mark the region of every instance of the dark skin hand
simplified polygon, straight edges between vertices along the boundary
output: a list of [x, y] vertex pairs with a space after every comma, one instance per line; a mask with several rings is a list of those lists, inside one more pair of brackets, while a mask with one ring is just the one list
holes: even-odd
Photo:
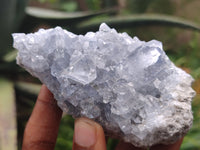
[[[57, 105], [55, 100], [52, 94], [44, 84], [40, 91], [38, 98], [31, 116], [26, 126], [24, 133], [24, 137], [23, 141], [22, 150], [54, 150], [55, 145], [57, 137], [59, 126], [62, 115], [62, 111]], [[101, 126], [97, 123], [91, 120], [84, 118], [80, 118], [75, 121], [73, 144], [73, 150], [106, 150], [106, 142], [104, 132]], [[150, 148], [150, 150], [179, 150], [182, 142], [182, 138], [174, 144], [168, 145], [157, 145]], [[143, 149], [135, 147], [129, 143], [119, 142], [115, 150], [143, 150]]]

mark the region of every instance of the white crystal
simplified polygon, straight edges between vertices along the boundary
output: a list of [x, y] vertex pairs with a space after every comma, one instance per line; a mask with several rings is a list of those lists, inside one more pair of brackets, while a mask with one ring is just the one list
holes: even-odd
[[19, 33], [13, 34], [14, 42], [14, 47], [18, 50], [17, 63], [23, 67], [33, 75], [39, 78], [51, 90], [58, 102], [58, 105], [65, 111], [75, 117], [79, 117], [83, 116], [93, 119], [101, 124], [105, 130], [107, 134], [124, 139], [126, 141], [140, 147], [148, 147], [160, 143], [167, 144], [175, 141], [187, 133], [192, 124], [191, 102], [195, 93], [190, 86], [193, 80], [191, 76], [174, 65], [165, 54], [161, 42], [154, 40], [147, 42], [141, 41], [136, 37], [132, 38], [126, 33], [117, 33], [115, 29], [111, 29], [104, 22], [97, 33], [89, 32], [85, 35], [76, 35], [59, 27], [46, 30], [42, 29], [33, 34], [27, 34]]

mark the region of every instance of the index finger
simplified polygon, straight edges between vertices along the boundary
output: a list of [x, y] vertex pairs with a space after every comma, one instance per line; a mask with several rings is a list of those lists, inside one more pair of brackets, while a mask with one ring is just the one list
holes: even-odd
[[59, 125], [61, 119], [62, 113], [61, 109], [58, 107], [52, 93], [49, 91], [45, 85], [42, 85], [41, 89], [34, 108], [30, 118], [27, 124], [24, 132], [24, 136], [22, 150], [53, 150], [55, 146], [58, 131]]

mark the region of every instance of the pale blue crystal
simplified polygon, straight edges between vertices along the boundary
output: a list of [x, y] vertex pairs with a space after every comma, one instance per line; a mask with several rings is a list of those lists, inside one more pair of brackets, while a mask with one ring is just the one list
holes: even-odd
[[39, 78], [52, 92], [57, 100], [60, 107], [69, 114], [73, 115], [73, 117], [80, 117], [82, 116], [90, 118], [100, 123], [105, 130], [106, 134], [124, 139], [125, 141], [130, 142], [136, 146], [145, 147], [160, 143], [167, 144], [175, 141], [184, 135], [188, 131], [192, 124], [191, 102], [195, 93], [190, 86], [193, 80], [191, 76], [174, 65], [166, 55], [161, 42], [154, 40], [147, 42], [141, 41], [136, 37], [132, 38], [126, 33], [117, 33], [115, 29], [111, 29], [104, 22], [97, 33], [89, 32], [85, 35], [76, 35], [59, 27], [46, 30], [42, 29], [33, 34], [27, 34], [19, 33], [13, 34], [14, 42], [14, 47], [18, 50], [17, 63], [23, 67], [33, 75]]

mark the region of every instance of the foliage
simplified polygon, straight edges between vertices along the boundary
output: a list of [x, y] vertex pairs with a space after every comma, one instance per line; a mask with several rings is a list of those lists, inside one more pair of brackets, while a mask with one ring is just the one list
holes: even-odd
[[[47, 28], [59, 25], [73, 32], [82, 34], [90, 30], [96, 30], [101, 22], [105, 22], [121, 31], [126, 31], [132, 35], [136, 35], [143, 39], [148, 40], [156, 37], [158, 39], [164, 42], [164, 46], [167, 54], [175, 64], [191, 74], [196, 80], [193, 86], [197, 93], [197, 95], [193, 101], [194, 120], [194, 124], [191, 130], [185, 137], [181, 149], [183, 150], [200, 149], [199, 139], [200, 137], [200, 88], [200, 65], [199, 40], [200, 38], [199, 33], [200, 29], [198, 25], [199, 24], [171, 15], [175, 13], [175, 6], [172, 0], [161, 1], [159, 0], [123, 0], [127, 2], [124, 11], [113, 9], [104, 9], [106, 8], [117, 5], [117, 1], [111, 0], [83, 0], [87, 7], [88, 11], [83, 13], [73, 12], [81, 9], [80, 8], [78, 1], [72, 0], [33, 0], [30, 2], [35, 2], [42, 6], [54, 8], [54, 10], [47, 11], [41, 8], [26, 7], [26, 10], [24, 9], [27, 3], [27, 0], [2, 0], [0, 7], [0, 28], [1, 32], [0, 37], [0, 87], [4, 86], [6, 91], [1, 94], [7, 96], [5, 99], [0, 97], [2, 102], [12, 99], [13, 93], [13, 89], [15, 93], [17, 117], [17, 126], [18, 138], [18, 149], [21, 149], [21, 145], [23, 132], [26, 123], [34, 105], [37, 95], [41, 85], [39, 81], [31, 76], [21, 68], [17, 66], [15, 61], [16, 53], [11, 47], [12, 42], [10, 34], [13, 32], [33, 32], [41, 26]], [[73, 131], [73, 125], [74, 123], [72, 117], [66, 115], [62, 118], [55, 150], [71, 149], [72, 145]], [[179, 40], [178, 34], [182, 38], [182, 33], [186, 33], [186, 29], [193, 30], [189, 31], [191, 38], [184, 43], [184, 39]], [[109, 138], [107, 148], [110, 150], [116, 145], [117, 141]], [[192, 3], [192, 1], [183, 0], [183, 5]], [[0, 108], [0, 120], [2, 112]], [[154, 15], [148, 14], [146, 13], [154, 13]], [[60, 12], [61, 9], [65, 12]], [[12, 108], [10, 104], [8, 107]]]
[[62, 118], [59, 130], [59, 134], [58, 136], [55, 150], [61, 150], [68, 149], [72, 149], [73, 132], [73, 128], [74, 122], [73, 118], [70, 116], [67, 115]]
[[96, 0], [87, 0], [87, 2], [89, 9], [94, 10], [100, 10], [101, 9], [101, 5], [102, 1]]

